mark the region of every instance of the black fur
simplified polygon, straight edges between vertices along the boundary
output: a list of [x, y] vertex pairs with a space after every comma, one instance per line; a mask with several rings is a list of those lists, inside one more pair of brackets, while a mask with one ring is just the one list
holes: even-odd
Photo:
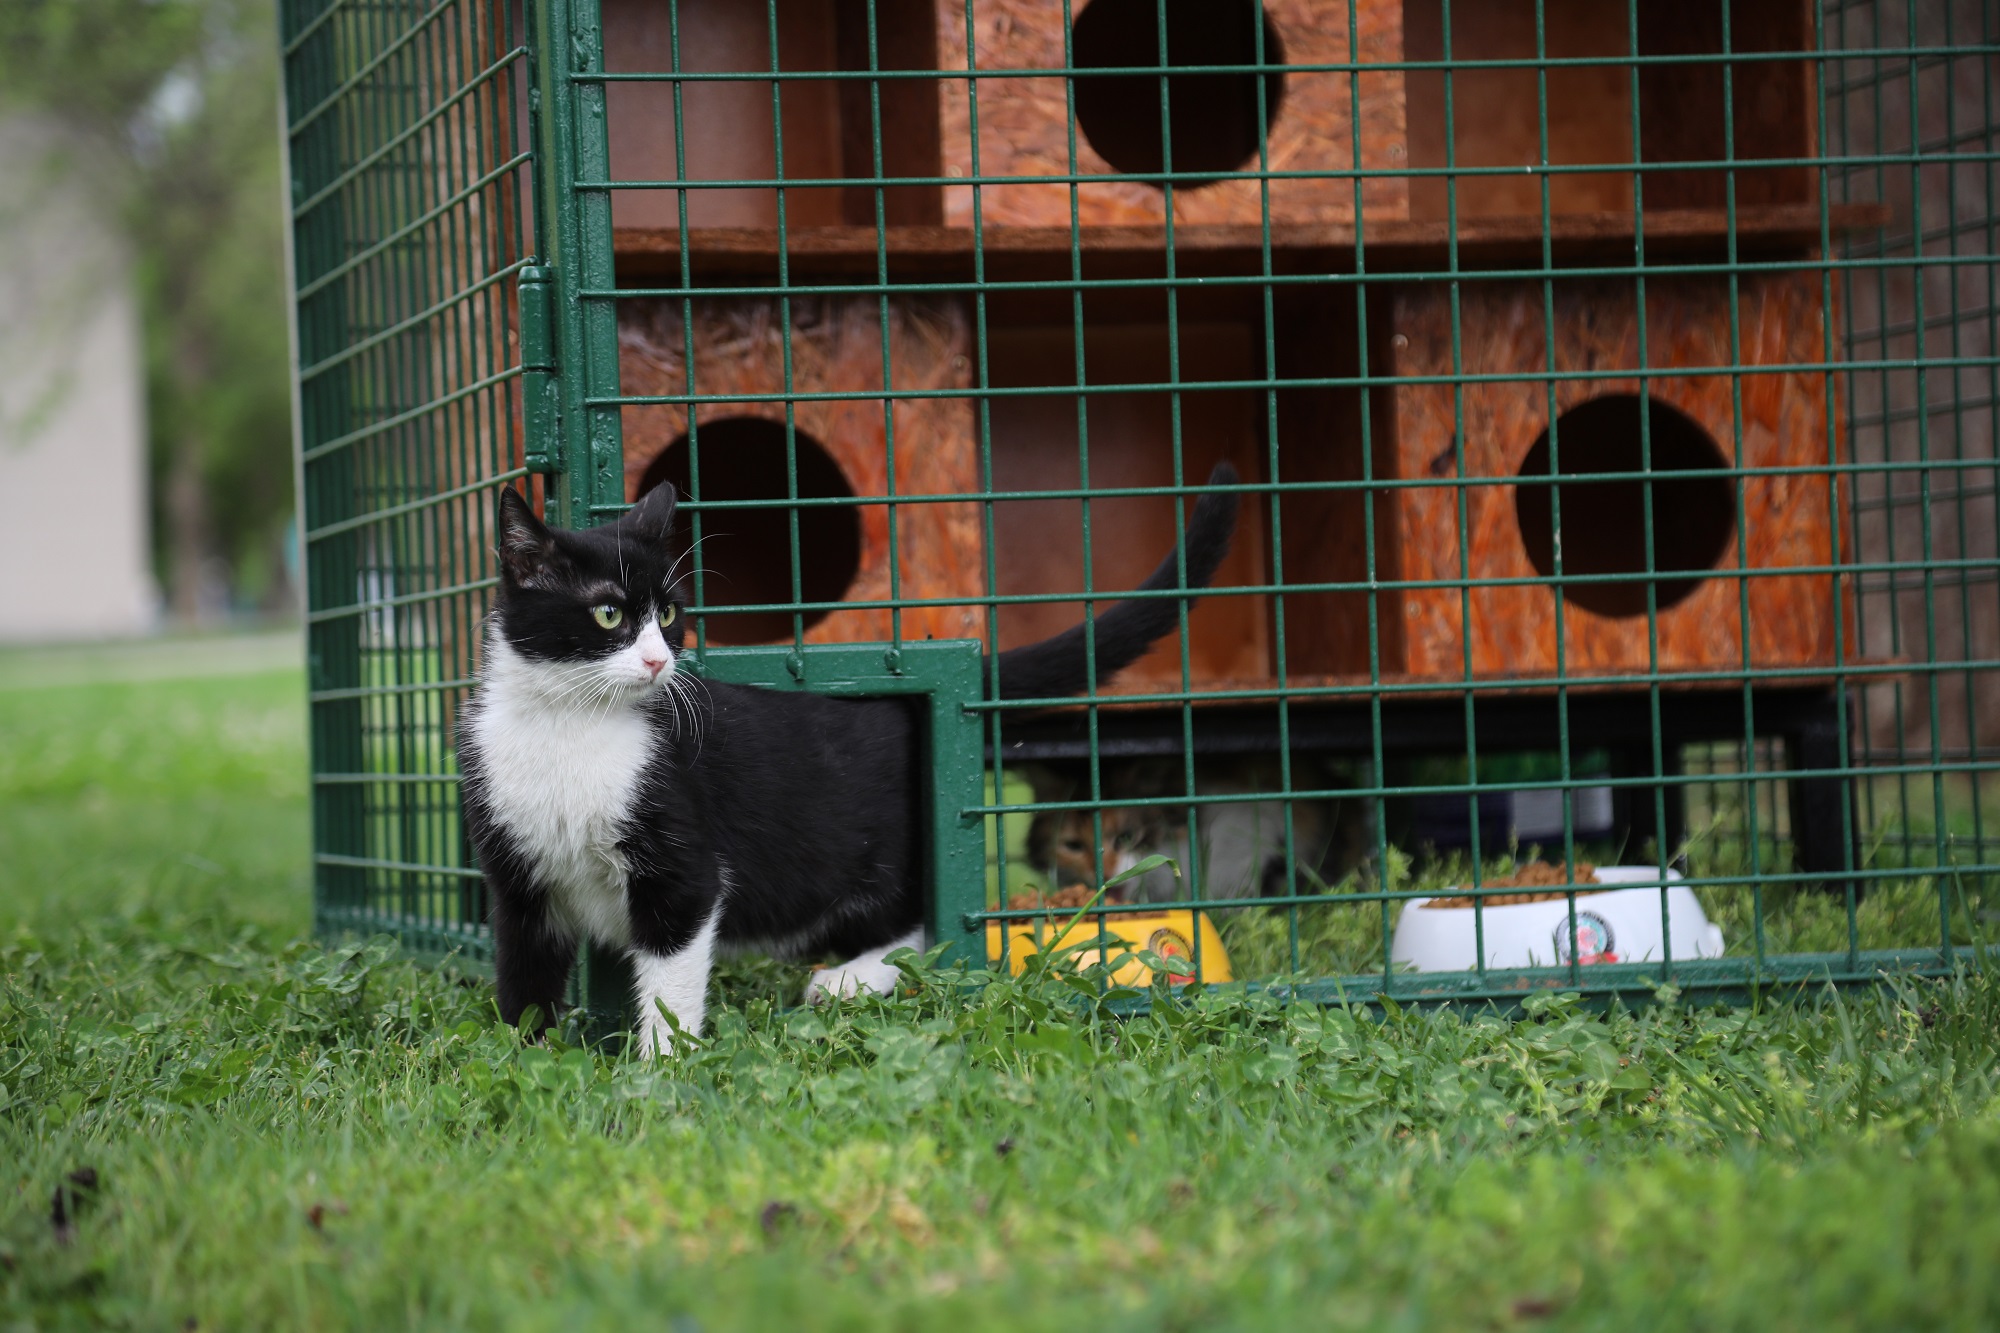
[[[701, 681], [677, 699], [656, 688], [639, 702], [655, 733], [651, 759], [619, 846], [630, 869], [625, 900], [634, 946], [667, 955], [687, 947], [729, 885], [718, 942], [803, 957], [856, 954], [904, 935], [922, 921], [922, 752], [916, 716], [896, 700], [842, 700]], [[660, 486], [613, 526], [569, 533], [544, 527], [512, 489], [501, 492], [498, 514], [502, 579], [489, 632], [525, 657], [548, 662], [586, 661], [616, 652], [666, 603], [679, 610], [671, 486]], [[489, 891], [500, 1012], [514, 1023], [532, 1006], [546, 1023], [559, 1009], [577, 944], [557, 927], [531, 857], [487, 803], [487, 773], [470, 727], [462, 725], [459, 750], [467, 824]], [[1082, 692], [1093, 680], [1086, 663], [1086, 625], [999, 655], [998, 670], [1002, 698], [1049, 698]], [[1120, 602], [1095, 619], [1094, 679], [1101, 683], [1178, 624], [1180, 597]], [[1234, 495], [1210, 493], [1197, 502], [1186, 532], [1186, 588], [1205, 587], [1227, 551], [1237, 509]], [[1181, 586], [1180, 560], [1171, 552], [1141, 587], [1161, 591]], [[625, 625], [609, 633], [592, 618], [593, 605], [621, 606]], [[662, 635], [678, 656], [686, 629], [678, 613]], [[1237, 474], [1222, 463], [1209, 484], [1230, 487]]]

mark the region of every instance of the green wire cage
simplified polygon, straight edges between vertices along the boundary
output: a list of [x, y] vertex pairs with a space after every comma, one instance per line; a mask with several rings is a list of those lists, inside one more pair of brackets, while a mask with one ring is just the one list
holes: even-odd
[[[558, 525], [606, 523], [651, 486], [672, 480], [694, 525], [697, 669], [778, 688], [908, 696], [928, 713], [933, 773], [932, 937], [972, 963], [1013, 966], [1082, 901], [1099, 930], [1179, 945], [1190, 977], [1283, 984], [1307, 998], [1508, 999], [1531, 987], [1710, 994], [1951, 970], [1984, 938], [2000, 827], [1985, 706], [2000, 696], [2000, 307], [1994, 275], [1997, 15], [1975, 0], [940, 0], [281, 0], [307, 584], [318, 929], [391, 934], [417, 954], [488, 958], [481, 885], [459, 822], [452, 725], [474, 682], [490, 589], [493, 490], [518, 486]], [[1174, 637], [1090, 699], [991, 701], [980, 652], [1042, 638], [1134, 585], [1177, 539], [1214, 463], [1240, 473], [1241, 520], [1229, 560]], [[1089, 894], [1152, 852], [1172, 862]], [[587, 974], [613, 997], [611, 959]]]

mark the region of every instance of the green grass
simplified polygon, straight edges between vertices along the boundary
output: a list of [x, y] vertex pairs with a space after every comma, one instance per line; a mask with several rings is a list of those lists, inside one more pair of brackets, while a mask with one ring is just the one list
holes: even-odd
[[[1536, 996], [1530, 1015], [1287, 1009], [1268, 999], [1211, 996], [1134, 1020], [1110, 1019], [1058, 980], [1033, 975], [970, 994], [915, 973], [910, 996], [817, 1012], [782, 1009], [791, 974], [755, 965], [731, 971], [706, 1045], [660, 1067], [559, 1045], [524, 1048], [493, 1019], [489, 994], [366, 945], [324, 951], [307, 942], [302, 685], [295, 670], [137, 680], [113, 670], [42, 673], [20, 658], [0, 664], [0, 915], [0, 1327], [765, 1329], [1208, 1328], [1986, 1328], [2000, 1318], [2000, 989], [1978, 974], [1747, 1011], [1657, 1007], [1593, 1018], [1559, 995]], [[66, 1237], [50, 1225], [51, 1192], [85, 1166], [100, 1180]]]

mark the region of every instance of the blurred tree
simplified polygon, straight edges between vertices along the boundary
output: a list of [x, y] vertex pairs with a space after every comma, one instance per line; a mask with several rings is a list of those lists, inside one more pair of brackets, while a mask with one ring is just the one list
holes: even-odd
[[122, 220], [135, 259], [144, 311], [156, 557], [175, 617], [194, 620], [222, 593], [228, 600], [276, 609], [286, 603], [284, 541], [293, 506], [283, 260], [283, 215], [276, 103], [277, 64], [273, 0], [0, 0], [0, 102], [60, 122], [89, 147], [78, 156]]

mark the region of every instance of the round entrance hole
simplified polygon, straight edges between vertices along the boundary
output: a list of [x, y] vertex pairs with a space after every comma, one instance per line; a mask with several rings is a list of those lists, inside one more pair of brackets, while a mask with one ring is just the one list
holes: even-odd
[[[1560, 495], [1564, 576], [1634, 574], [1631, 580], [1564, 584], [1562, 594], [1575, 605], [1604, 616], [1635, 616], [1647, 613], [1645, 495], [1649, 485], [1652, 493], [1654, 585], [1660, 610], [1690, 597], [1727, 551], [1734, 532], [1733, 491], [1726, 477], [1678, 476], [1672, 473], [1726, 469], [1730, 463], [1708, 433], [1690, 417], [1655, 399], [1620, 393], [1590, 400], [1557, 417], [1558, 474], [1551, 476], [1549, 432], [1544, 431], [1529, 451], [1517, 475], [1516, 514], [1527, 555], [1538, 574], [1554, 578], [1554, 493]], [[1642, 474], [1641, 413], [1649, 431], [1653, 475], [1566, 482], [1563, 477], [1580, 474]]]
[[[1224, 172], [1238, 169], [1255, 159], [1261, 139], [1258, 102], [1257, 37], [1261, 21], [1265, 65], [1281, 64], [1284, 56], [1277, 33], [1253, 0], [1164, 0], [1167, 66], [1247, 66], [1239, 72], [1166, 75], [1173, 167], [1177, 172]], [[1164, 170], [1160, 85], [1158, 74], [1079, 75], [1074, 79], [1077, 128], [1104, 159], [1120, 173], [1149, 174]], [[1160, 64], [1160, 0], [1093, 0], [1073, 22], [1073, 55], [1077, 69], [1127, 68]], [[1283, 91], [1283, 74], [1272, 69], [1263, 74], [1266, 124], [1275, 124]]]
[[[703, 592], [707, 606], [745, 608], [710, 616], [707, 631], [710, 641], [722, 644], [755, 644], [789, 639], [793, 630], [790, 612], [756, 609], [793, 604], [785, 426], [768, 420], [743, 416], [700, 425], [701, 498], [705, 501], [774, 501], [770, 505], [710, 511], [702, 517], [703, 542], [697, 557], [704, 571]], [[860, 526], [857, 511], [851, 506], [798, 507], [800, 599], [806, 603], [841, 600], [857, 575], [860, 562]], [[796, 430], [797, 492], [801, 499], [851, 498], [854, 492], [838, 465], [817, 440]], [[669, 481], [684, 498], [691, 493], [688, 437], [683, 434], [656, 458], [643, 475], [640, 494]], [[826, 610], [804, 614], [807, 629], [826, 617]]]

